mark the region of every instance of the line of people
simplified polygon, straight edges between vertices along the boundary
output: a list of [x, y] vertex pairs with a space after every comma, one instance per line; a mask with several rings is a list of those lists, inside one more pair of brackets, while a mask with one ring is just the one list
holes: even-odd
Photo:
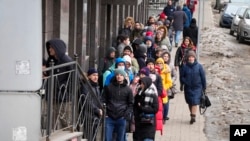
[[[120, 29], [116, 41], [113, 42], [113, 47], [108, 48], [105, 57], [99, 59], [98, 68], [90, 68], [87, 74], [91, 85], [102, 102], [106, 104], [107, 108], [107, 112], [105, 125], [105, 141], [114, 141], [112, 140], [122, 141], [126, 140], [126, 132], [133, 132], [133, 141], [154, 141], [156, 130], [163, 131], [163, 126], [169, 118], [168, 116], [170, 95], [177, 93], [171, 89], [175, 89], [177, 78], [177, 71], [179, 68], [180, 84], [180, 91], [184, 90], [184, 95], [190, 111], [190, 124], [195, 123], [195, 116], [199, 103], [199, 99], [202, 91], [206, 90], [206, 84], [205, 73], [201, 65], [197, 62], [195, 53], [196, 49], [198, 30], [195, 19], [188, 18], [185, 12], [187, 5], [181, 6], [174, 7], [171, 0], [169, 0], [167, 5], [158, 18], [150, 16], [145, 27], [141, 22], [134, 21], [133, 17], [127, 17], [124, 22], [124, 27]], [[48, 49], [49, 57], [55, 56], [56, 63], [63, 63], [65, 56], [58, 56], [61, 51], [53, 47], [53, 43]], [[175, 47], [178, 47], [173, 62], [171, 60], [171, 54], [173, 43]], [[97, 108], [96, 113], [99, 117], [103, 115], [103, 111]], [[183, 30], [183, 41], [180, 46], [178, 44]]]

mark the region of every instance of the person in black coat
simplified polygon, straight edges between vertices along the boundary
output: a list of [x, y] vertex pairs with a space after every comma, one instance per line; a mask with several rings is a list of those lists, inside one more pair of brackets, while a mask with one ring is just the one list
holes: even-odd
[[196, 55], [194, 51], [189, 51], [187, 55], [187, 63], [182, 66], [180, 77], [182, 85], [183, 83], [184, 85], [184, 93], [186, 102], [188, 105], [190, 111], [191, 121], [190, 119], [190, 124], [192, 124], [196, 121], [195, 119], [198, 106], [200, 104], [200, 100], [202, 95], [202, 91], [205, 91], [206, 87], [206, 79], [204, 70], [201, 64], [197, 62], [196, 57]]
[[[74, 70], [72, 65], [66, 65], [68, 66], [58, 67], [54, 70], [52, 75], [50, 71], [46, 72], [46, 75], [49, 76], [54, 77], [54, 83], [57, 85], [54, 85], [53, 100], [53, 105], [54, 103], [53, 110], [54, 110], [53, 114], [54, 120], [56, 120], [57, 124], [53, 123], [52, 124], [54, 125], [52, 125], [54, 129], [58, 129], [63, 128], [68, 126], [68, 123], [71, 123], [71, 118], [70, 116], [71, 110], [68, 105], [71, 97], [69, 89], [69, 82], [68, 82], [72, 76], [70, 72], [70, 71]], [[48, 57], [46, 61], [46, 68], [47, 68], [51, 67], [51, 63], [53, 62], [55, 66], [59, 66], [63, 64], [68, 63], [73, 61], [71, 57], [67, 55], [66, 54], [66, 45], [64, 41], [60, 39], [52, 39], [46, 42], [46, 47], [48, 55]], [[50, 93], [46, 93], [46, 99], [47, 99]]]
[[196, 19], [194, 18], [192, 18], [190, 25], [188, 28], [184, 28], [183, 34], [183, 38], [188, 37], [190, 37], [193, 42], [194, 46], [197, 46], [198, 34], [198, 28], [196, 23]]
[[[147, 76], [142, 78], [141, 78], [139, 82], [140, 83], [140, 87], [138, 90], [138, 92], [135, 97], [134, 108], [135, 129], [135, 131], [133, 134], [133, 141], [143, 141], [147, 139], [152, 141], [155, 139], [156, 127], [155, 114], [157, 113], [158, 109], [158, 102], [157, 93], [153, 85], [154, 85], [151, 78]], [[148, 123], [142, 122], [142, 118], [145, 116], [153, 118], [151, 123]]]
[[109, 85], [104, 87], [102, 102], [106, 104], [106, 113], [107, 113], [106, 117], [105, 128], [106, 132], [105, 133], [105, 140], [108, 141], [113, 141], [112, 136], [113, 132], [117, 133], [116, 141], [124, 141], [125, 134], [126, 130], [126, 120], [129, 120], [133, 111], [133, 105], [134, 99], [132, 91], [128, 85], [127, 86], [128, 83], [126, 79], [127, 73], [122, 69], [116, 69], [114, 70], [115, 74], [115, 77], [114, 77]]

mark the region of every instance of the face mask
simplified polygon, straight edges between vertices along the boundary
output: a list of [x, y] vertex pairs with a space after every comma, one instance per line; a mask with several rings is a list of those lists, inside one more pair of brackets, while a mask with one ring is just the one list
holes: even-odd
[[116, 68], [120, 69], [125, 70], [125, 66], [119, 66]]

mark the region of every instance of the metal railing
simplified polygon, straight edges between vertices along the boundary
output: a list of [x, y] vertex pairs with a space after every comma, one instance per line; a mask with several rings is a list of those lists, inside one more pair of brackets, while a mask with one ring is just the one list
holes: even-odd
[[[83, 71], [76, 61], [71, 62], [60, 65], [54, 66], [54, 62], [51, 62], [51, 66], [44, 71], [49, 74], [48, 76], [43, 79], [43, 85], [40, 92], [42, 98], [41, 109], [41, 133], [43, 137], [49, 140], [50, 136], [57, 131], [65, 131], [77, 132], [75, 131], [83, 132], [83, 138], [93, 141], [97, 138], [104, 139], [104, 132], [105, 111], [105, 107], [101, 104], [100, 99], [93, 91], [89, 82]], [[95, 108], [100, 108], [103, 112], [103, 116], [99, 117], [95, 112]], [[68, 70], [65, 68], [72, 68], [65, 72], [58, 72], [58, 69], [63, 69]], [[82, 93], [84, 88], [87, 93]]]

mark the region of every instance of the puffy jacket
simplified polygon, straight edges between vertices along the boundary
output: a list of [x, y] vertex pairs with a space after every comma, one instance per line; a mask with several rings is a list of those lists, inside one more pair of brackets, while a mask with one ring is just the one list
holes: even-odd
[[110, 85], [104, 87], [103, 97], [102, 99], [103, 103], [106, 103], [107, 109], [107, 116], [113, 119], [117, 119], [122, 117], [129, 118], [128, 115], [129, 117], [132, 112], [133, 108], [133, 97], [132, 90], [127, 85], [127, 81], [128, 80], [124, 79], [124, 83], [120, 84], [115, 80], [117, 79], [113, 79]]

